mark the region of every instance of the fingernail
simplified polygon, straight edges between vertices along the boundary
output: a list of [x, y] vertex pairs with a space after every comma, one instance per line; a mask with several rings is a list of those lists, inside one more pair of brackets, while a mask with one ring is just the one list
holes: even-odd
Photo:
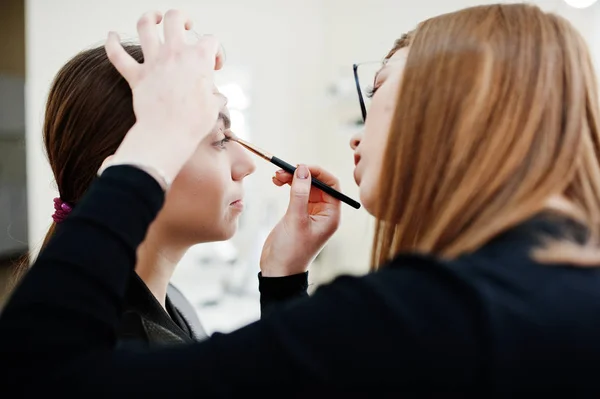
[[286, 172], [282, 169], [280, 169], [276, 171], [276, 174], [283, 174]]
[[309, 172], [308, 168], [304, 165], [299, 165], [296, 172], [298, 178], [302, 179], [306, 179], [308, 177], [309, 173]]

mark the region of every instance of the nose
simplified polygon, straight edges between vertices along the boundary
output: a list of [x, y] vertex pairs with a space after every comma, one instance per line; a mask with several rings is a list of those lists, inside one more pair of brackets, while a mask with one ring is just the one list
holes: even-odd
[[234, 150], [236, 154], [232, 161], [232, 178], [234, 181], [238, 181], [242, 180], [246, 177], [251, 174], [255, 171], [256, 167], [255, 163], [249, 152], [240, 145], [234, 144], [232, 150]]
[[361, 131], [357, 133], [352, 136], [350, 142], [350, 146], [352, 150], [356, 150], [359, 145], [360, 145], [362, 138], [363, 133], [362, 130]]

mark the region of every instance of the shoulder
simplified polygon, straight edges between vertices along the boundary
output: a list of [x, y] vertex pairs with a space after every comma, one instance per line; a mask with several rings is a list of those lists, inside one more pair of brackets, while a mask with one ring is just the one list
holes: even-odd
[[[494, 331], [496, 335], [512, 335], [516, 331], [536, 330], [535, 321], [558, 327], [557, 319], [570, 320], [574, 311], [583, 316], [581, 324], [588, 324], [600, 310], [600, 268], [583, 268], [567, 264], [546, 264], [535, 261], [532, 256], [532, 246], [498, 245], [452, 260], [445, 260], [429, 256], [411, 255], [399, 256], [380, 270], [352, 283], [352, 289], [370, 292], [373, 299], [385, 304], [396, 303], [402, 314], [409, 317], [417, 325], [432, 324], [443, 328], [448, 333], [448, 325], [484, 339], [491, 339], [485, 332]], [[560, 328], [568, 331], [568, 323]]]

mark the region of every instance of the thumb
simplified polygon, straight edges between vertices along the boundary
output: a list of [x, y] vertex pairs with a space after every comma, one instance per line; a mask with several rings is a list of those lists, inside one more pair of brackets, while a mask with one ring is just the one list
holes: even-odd
[[306, 165], [299, 165], [297, 168], [292, 181], [290, 193], [290, 200], [287, 213], [288, 216], [293, 218], [297, 222], [307, 221], [309, 216], [308, 211], [308, 205], [311, 186], [311, 179], [310, 172]]

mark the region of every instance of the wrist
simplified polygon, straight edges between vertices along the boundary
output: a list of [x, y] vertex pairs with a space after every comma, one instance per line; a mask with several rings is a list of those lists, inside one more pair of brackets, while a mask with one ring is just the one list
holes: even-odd
[[280, 264], [276, 265], [271, 265], [267, 263], [262, 263], [261, 261], [260, 268], [262, 277], [272, 278], [275, 277], [285, 277], [299, 274], [306, 273], [308, 269], [308, 265], [302, 266], [297, 264], [292, 267], [285, 267]]
[[165, 174], [161, 171], [150, 166], [133, 162], [115, 162], [114, 159], [109, 162], [105, 162], [99, 170], [96, 175], [101, 176], [105, 170], [113, 166], [117, 166], [121, 165], [134, 167], [146, 173], [154, 179], [161, 187], [163, 191], [167, 191], [170, 187], [172, 183], [172, 180], [168, 179]]

